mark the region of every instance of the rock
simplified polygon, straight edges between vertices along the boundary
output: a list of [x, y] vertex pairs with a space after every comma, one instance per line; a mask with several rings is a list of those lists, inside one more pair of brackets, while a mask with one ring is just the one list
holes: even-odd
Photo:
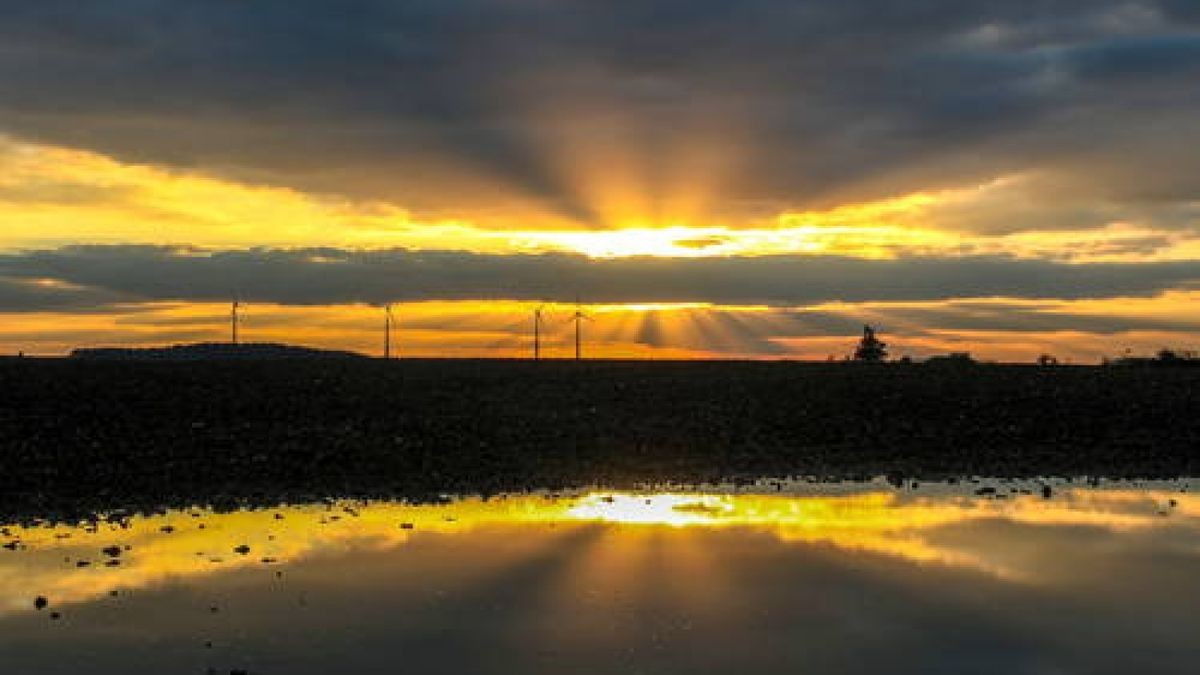
[[34, 606], [36, 610], [40, 611], [44, 609], [48, 606], [48, 599], [43, 596], [38, 596], [34, 602]]

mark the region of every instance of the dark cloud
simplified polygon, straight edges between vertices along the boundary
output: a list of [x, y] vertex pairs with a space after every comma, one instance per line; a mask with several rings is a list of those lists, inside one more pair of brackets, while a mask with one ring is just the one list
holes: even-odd
[[9, 312], [32, 312], [59, 311], [82, 312], [106, 310], [133, 298], [128, 295], [102, 288], [64, 284], [51, 280], [23, 277], [8, 277], [0, 276], [0, 311]]
[[[909, 258], [890, 261], [798, 256], [719, 259], [593, 259], [572, 255], [484, 255], [455, 252], [300, 250], [201, 251], [135, 246], [93, 246], [0, 255], [0, 312], [111, 313], [115, 325], [102, 327], [65, 321], [53, 325], [11, 326], [4, 333], [9, 341], [59, 345], [121, 343], [150, 329], [163, 340], [183, 341], [214, 338], [226, 323], [227, 313], [181, 314], [156, 311], [165, 302], [225, 302], [235, 295], [251, 303], [314, 306], [434, 300], [507, 299], [571, 303], [577, 291], [588, 303], [711, 302], [718, 306], [666, 311], [610, 312], [598, 307], [586, 330], [591, 340], [738, 355], [789, 355], [795, 340], [834, 337], [850, 345], [865, 322], [882, 329], [903, 353], [926, 355], [951, 336], [968, 332], [1008, 336], [1069, 332], [1093, 335], [1102, 344], [1126, 344], [1130, 333], [1185, 336], [1200, 330], [1197, 318], [1149, 311], [1141, 315], [1106, 315], [1099, 309], [1061, 304], [1056, 298], [1104, 298], [1156, 294], [1164, 290], [1190, 286], [1200, 279], [1200, 263], [1118, 264], [1077, 264], [981, 257], [959, 259]], [[453, 306], [404, 316], [404, 328], [491, 336], [510, 341], [528, 329], [529, 316], [522, 310], [479, 312]], [[291, 328], [311, 320], [280, 313], [252, 311], [254, 330]], [[350, 335], [363, 331], [362, 317], [338, 318], [336, 311], [320, 321], [327, 330], [336, 326]], [[569, 315], [551, 308], [547, 344], [564, 337]], [[752, 312], [729, 306], [740, 304], [769, 305]], [[1003, 295], [1001, 299], [962, 299]]]
[[718, 212], [746, 216], [750, 205], [802, 206], [981, 179], [1017, 169], [1060, 169], [1088, 176], [1099, 166], [1096, 191], [1145, 192], [1167, 178], [1177, 199], [1200, 192], [1200, 162], [1193, 153], [1160, 153], [1159, 147], [1190, 146], [1200, 132], [1194, 122], [1200, 101], [1194, 82], [1200, 40], [1191, 3], [1170, 1], [1060, 0], [1050, 3], [1003, 3], [959, 0], [811, 2], [681, 0], [528, 2], [516, 0], [318, 1], [114, 0], [100, 4], [49, 0], [6, 8], [0, 27], [0, 128], [30, 138], [103, 150], [121, 157], [199, 167], [312, 188], [393, 198], [424, 211], [497, 209], [517, 194], [574, 223], [597, 226], [603, 208], [563, 166], [599, 147], [626, 147], [633, 157], [608, 171], [630, 173], [651, 193], [667, 190], [689, 148], [708, 143], [722, 159]]
[[1169, 36], [1120, 41], [1087, 47], [1070, 53], [1069, 62], [1081, 77], [1101, 80], [1112, 79], [1173, 77], [1182, 74], [1194, 73], [1200, 69], [1200, 35]]
[[1172, 21], [1191, 26], [1195, 26], [1200, 25], [1200, 6], [1191, 0], [1161, 0], [1161, 6], [1163, 11]]
[[909, 301], [1002, 296], [1020, 298], [1097, 298], [1153, 295], [1163, 290], [1191, 285], [1200, 279], [1199, 262], [1075, 264], [985, 256], [958, 258], [913, 257], [888, 260], [789, 255], [742, 258], [669, 259], [659, 258], [594, 259], [572, 254], [491, 255], [446, 251], [306, 249], [261, 249], [206, 252], [146, 246], [78, 246], [0, 256], [0, 276], [12, 279], [52, 279], [121, 297], [145, 300], [226, 300], [236, 295], [248, 301], [309, 305], [425, 300], [497, 299], [573, 301], [577, 294], [590, 303], [700, 302], [794, 306], [833, 301]]

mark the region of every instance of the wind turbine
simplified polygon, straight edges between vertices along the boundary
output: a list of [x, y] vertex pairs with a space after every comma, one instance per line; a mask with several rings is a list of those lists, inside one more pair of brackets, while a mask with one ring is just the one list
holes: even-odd
[[533, 334], [534, 338], [533, 347], [533, 359], [539, 362], [541, 354], [541, 331], [544, 320], [544, 305], [536, 307], [533, 311]]
[[387, 360], [391, 359], [392, 349], [392, 333], [395, 322], [392, 304], [389, 303], [384, 305], [384, 347], [383, 358]]
[[591, 321], [592, 317], [588, 315], [584, 312], [577, 295], [576, 299], [575, 310], [572, 317], [575, 325], [575, 361], [582, 361], [582, 323], [585, 319]]
[[242, 302], [235, 298], [231, 304], [230, 323], [231, 321], [231, 342], [234, 346], [239, 344], [240, 311]]

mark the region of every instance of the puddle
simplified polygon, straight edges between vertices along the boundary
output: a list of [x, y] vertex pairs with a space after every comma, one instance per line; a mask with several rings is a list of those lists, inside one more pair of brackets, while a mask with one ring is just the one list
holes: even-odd
[[1189, 481], [1087, 485], [1081, 482], [1022, 483], [986, 481], [894, 488], [882, 482], [836, 485], [767, 482], [741, 489], [517, 495], [425, 506], [383, 502], [318, 504], [226, 513], [192, 510], [79, 526], [6, 526], [0, 538], [0, 647], [5, 673], [364, 673], [845, 672], [871, 669], [924, 673], [1191, 672], [1200, 654], [1195, 598], [1200, 597], [1200, 500]]

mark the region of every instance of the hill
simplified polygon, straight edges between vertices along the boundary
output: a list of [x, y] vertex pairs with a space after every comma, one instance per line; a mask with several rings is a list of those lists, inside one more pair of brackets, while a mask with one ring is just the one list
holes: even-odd
[[195, 344], [148, 348], [120, 348], [112, 347], [75, 349], [70, 353], [71, 358], [91, 360], [136, 360], [183, 361], [228, 360], [234, 359], [257, 360], [296, 359], [361, 359], [366, 357], [352, 352], [320, 349], [274, 343], [252, 343], [244, 344], [222, 343], [199, 343]]

